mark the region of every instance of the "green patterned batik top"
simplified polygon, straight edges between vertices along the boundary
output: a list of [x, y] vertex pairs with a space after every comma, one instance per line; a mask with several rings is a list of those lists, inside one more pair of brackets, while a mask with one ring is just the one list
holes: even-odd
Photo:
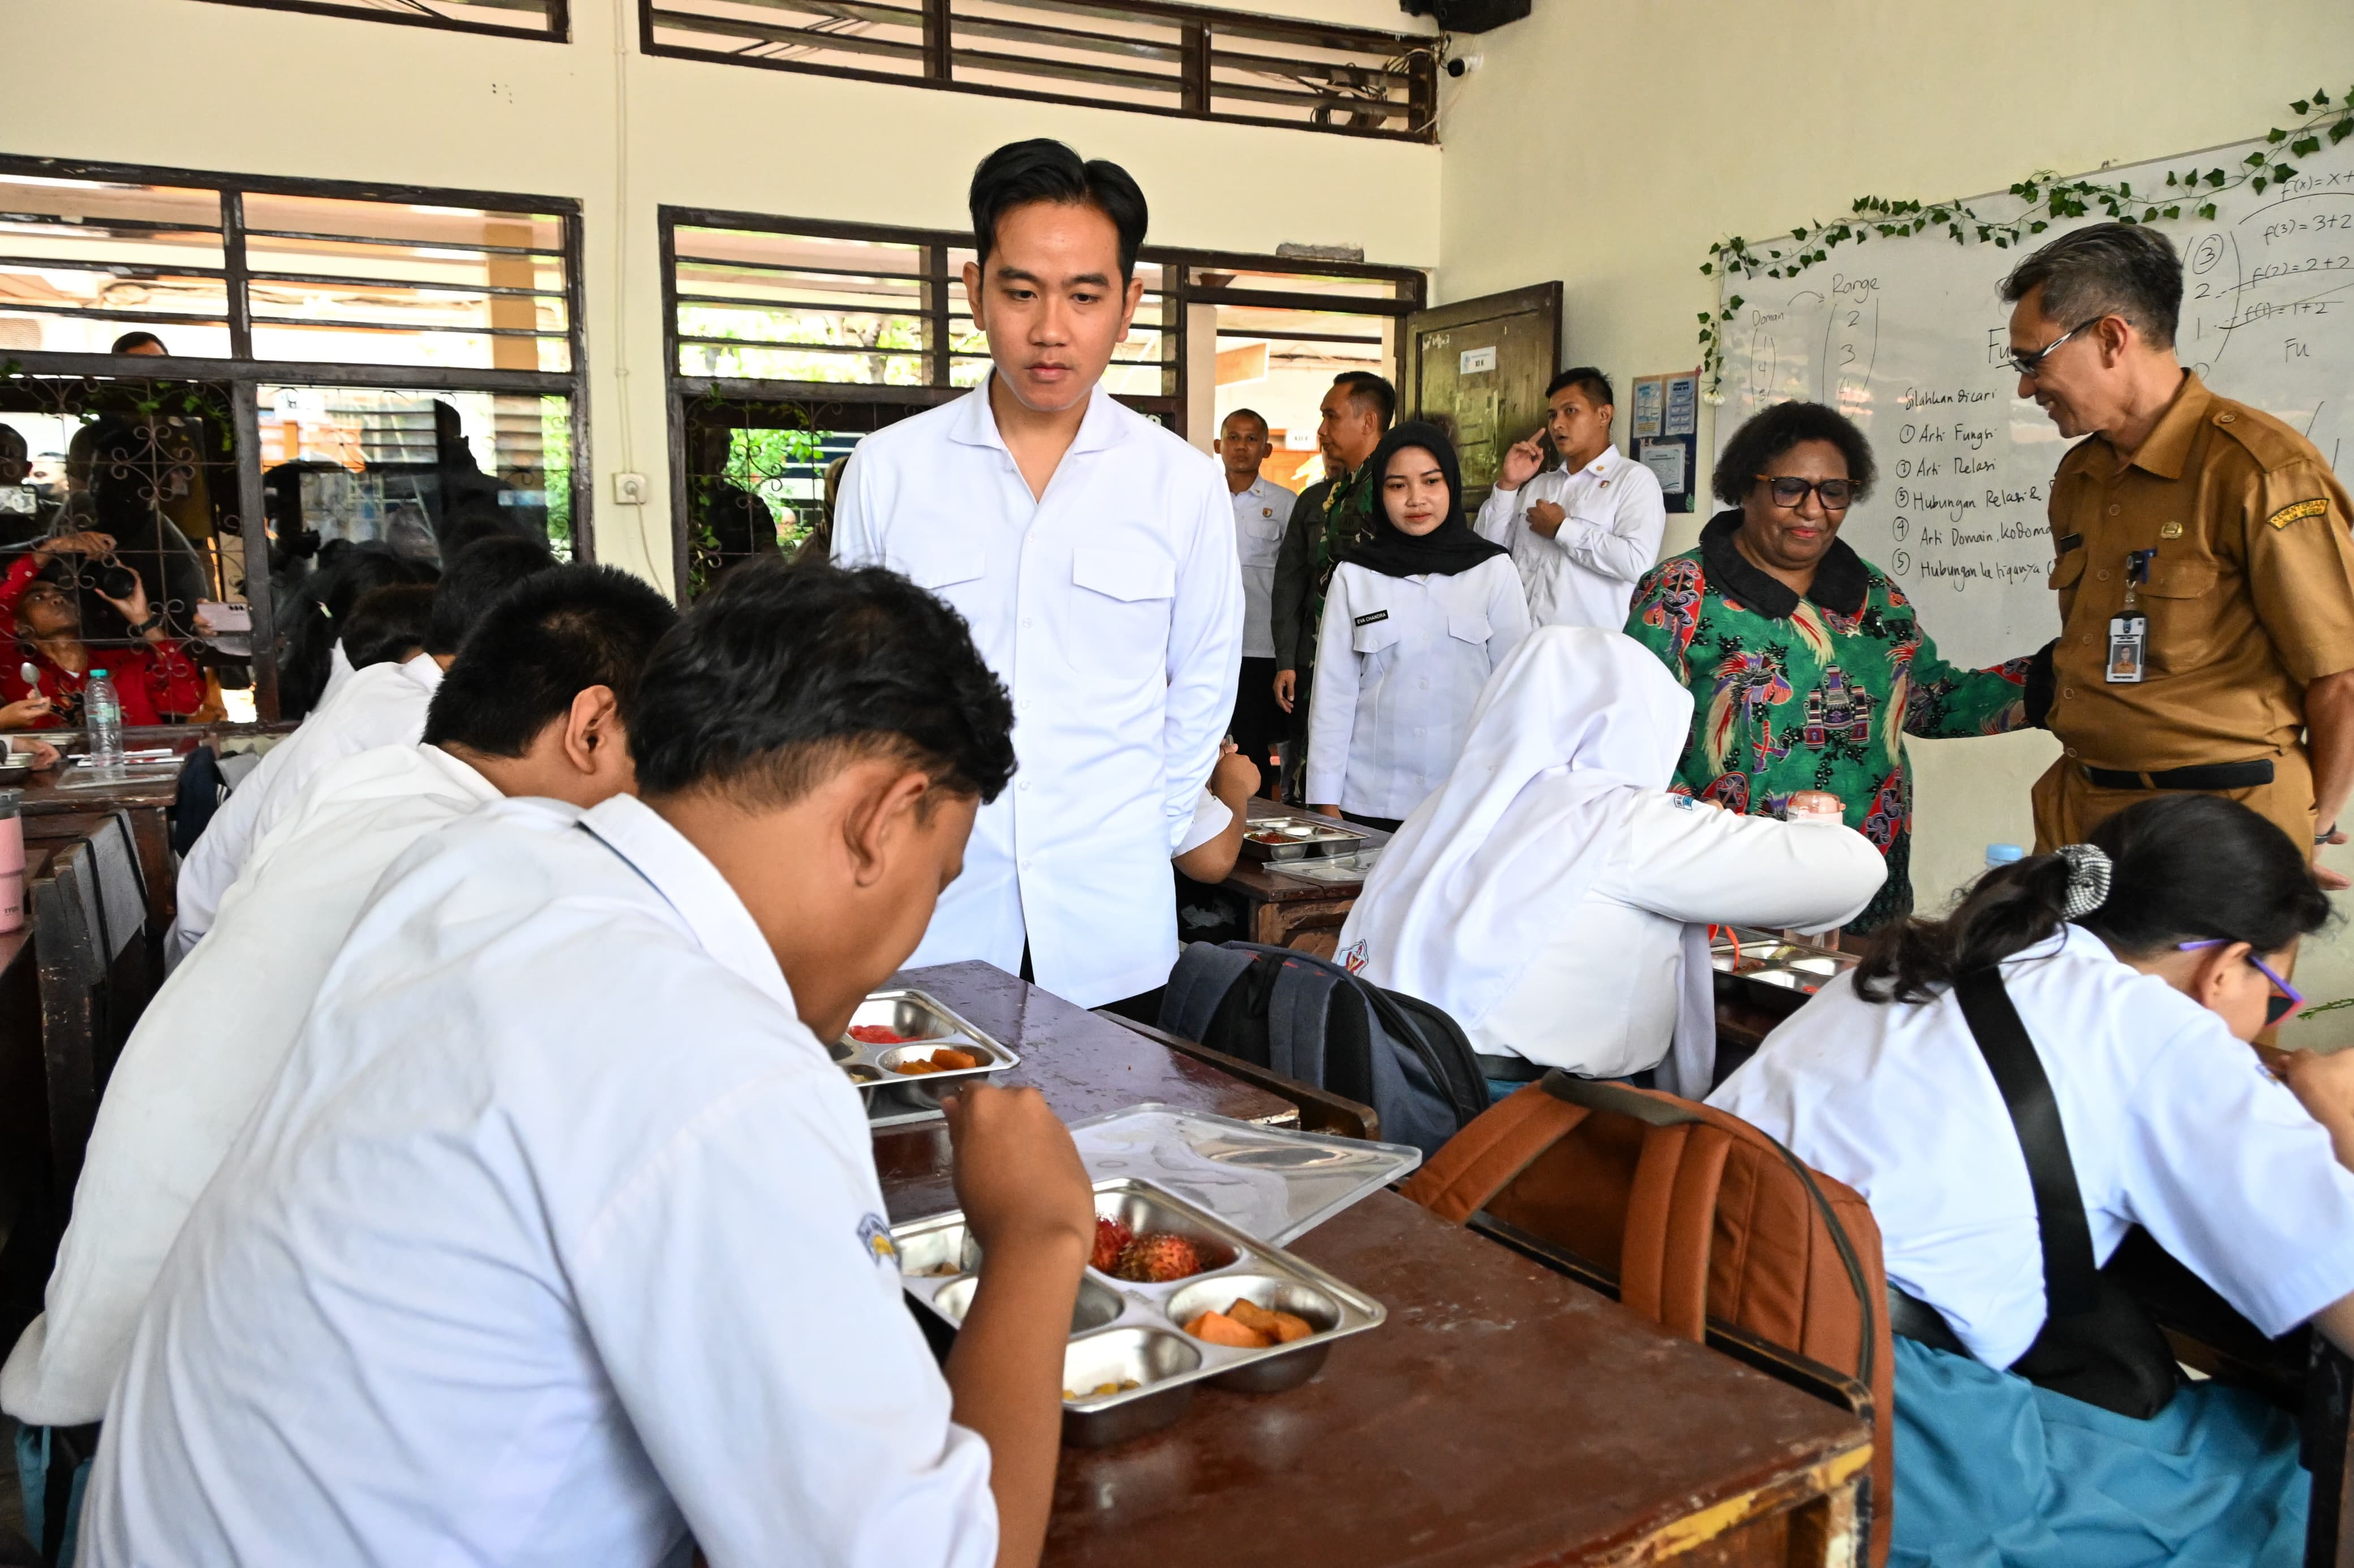
[[1744, 812], [1780, 816], [1790, 795], [1803, 789], [1828, 790], [1843, 800], [1846, 822], [1879, 847], [1889, 861], [1888, 882], [1849, 929], [1862, 933], [1910, 912], [1909, 847], [1913, 811], [1903, 736], [1940, 738], [2000, 733], [2025, 726], [2026, 657], [1984, 671], [1959, 670], [1940, 659], [1908, 600], [1882, 572], [1835, 541], [1804, 599], [1742, 557], [1733, 543], [1742, 517], [1736, 510], [1712, 519], [1698, 548], [1661, 562], [1638, 583], [1626, 630], [1656, 652], [1694, 697], [1693, 728], [1670, 788]]

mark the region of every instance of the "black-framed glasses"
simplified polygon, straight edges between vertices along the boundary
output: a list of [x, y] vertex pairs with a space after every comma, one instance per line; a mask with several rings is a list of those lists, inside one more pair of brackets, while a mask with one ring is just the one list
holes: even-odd
[[1839, 479], [1811, 482], [1799, 477], [1757, 474], [1756, 478], [1768, 485], [1771, 497], [1776, 505], [1786, 508], [1797, 508], [1810, 492], [1819, 497], [1824, 508], [1829, 511], [1843, 511], [1853, 502], [1859, 488], [1852, 481]]
[[2041, 364], [2058, 348], [2080, 334], [2105, 319], [2107, 312], [2082, 323], [2032, 353], [2024, 354], [2014, 351], [2009, 356], [2009, 364], [2020, 376], [2031, 377], [2037, 375]]
[[[2252, 951], [2244, 957], [2271, 984], [2278, 994], [2267, 996], [2266, 1025], [2277, 1024], [2292, 1009], [2304, 1005], [2305, 999], [2300, 993]], [[2226, 939], [2204, 939], [2178, 943], [2179, 950], [2190, 951], [2227, 945]]]

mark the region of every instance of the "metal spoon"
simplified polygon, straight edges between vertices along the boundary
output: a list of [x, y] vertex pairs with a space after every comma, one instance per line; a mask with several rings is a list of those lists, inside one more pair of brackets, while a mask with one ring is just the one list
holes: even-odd
[[27, 687], [37, 689], [38, 683], [38, 670], [29, 660], [20, 663], [19, 675]]

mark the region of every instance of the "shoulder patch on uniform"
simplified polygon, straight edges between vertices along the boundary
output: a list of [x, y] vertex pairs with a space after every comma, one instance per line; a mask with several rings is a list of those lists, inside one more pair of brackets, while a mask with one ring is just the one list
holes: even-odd
[[2268, 525], [2274, 529], [2280, 529], [2305, 518], [2323, 515], [2328, 511], [2329, 503], [2326, 498], [2313, 498], [2289, 504], [2279, 509], [2267, 519]]
[[878, 1264], [887, 1263], [896, 1268], [899, 1263], [899, 1256], [894, 1241], [884, 1220], [878, 1215], [869, 1213], [860, 1221], [856, 1234]]

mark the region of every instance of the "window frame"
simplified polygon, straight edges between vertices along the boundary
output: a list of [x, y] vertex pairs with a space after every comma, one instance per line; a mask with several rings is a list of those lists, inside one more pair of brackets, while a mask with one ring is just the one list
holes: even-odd
[[[660, 0], [638, 0], [641, 54], [833, 77], [837, 79], [981, 94], [1211, 122], [1431, 144], [1437, 141], [1437, 75], [1443, 35], [1396, 33], [1154, 0], [1134, 0], [1128, 5], [1094, 7], [1085, 0], [1054, 0], [1049, 9], [1079, 14], [1097, 8], [1127, 17], [1166, 22], [1183, 28], [1182, 106], [1131, 103], [955, 78], [952, 62], [952, 0], [895, 0], [901, 8], [921, 8], [925, 38], [920, 75], [744, 56], [727, 50], [657, 43], [655, 34]], [[1267, 35], [1316, 47], [1349, 50], [1388, 49], [1392, 57], [1425, 57], [1408, 82], [1409, 122], [1406, 129], [1310, 123], [1217, 111], [1212, 40], [1222, 26], [1257, 35], [1262, 46], [1274, 42]]]
[[542, 30], [515, 29], [432, 15], [383, 11], [359, 5], [336, 4], [334, 0], [203, 0], [207, 3], [305, 15], [423, 27], [442, 31], [529, 41], [570, 44], [570, 0], [546, 0], [547, 23]]
[[[938, 378], [924, 384], [846, 383], [684, 375], [680, 369], [678, 228], [731, 229], [847, 241], [938, 248], [943, 251], [971, 248], [971, 232], [664, 205], [657, 208], [663, 310], [674, 594], [684, 603], [690, 579], [689, 405], [707, 397], [765, 403], [884, 403], [936, 408], [972, 390], [947, 384], [951, 355], [946, 325], [954, 313], [945, 291], [961, 284], [928, 259], [925, 276], [940, 281], [944, 291], [920, 314], [932, 327], [932, 344], [923, 352]], [[1394, 385], [1402, 370], [1407, 318], [1425, 308], [1430, 281], [1423, 270], [1411, 267], [1147, 245], [1138, 258], [1163, 269], [1163, 335], [1173, 369], [1174, 388], [1156, 397], [1119, 397], [1129, 407], [1160, 415], [1169, 429], [1187, 438], [1191, 388], [1188, 317], [1191, 305], [1259, 305], [1356, 316], [1394, 316], [1401, 325], [1388, 373]], [[1363, 279], [1394, 285], [1391, 299], [1196, 286], [1191, 280], [1196, 268]]]
[[[227, 387], [230, 394], [238, 478], [235, 515], [267, 543], [260, 429], [260, 387], [266, 386], [471, 392], [567, 397], [569, 407], [571, 530], [574, 560], [595, 560], [594, 487], [587, 405], [588, 379], [581, 202], [570, 197], [290, 176], [250, 175], [172, 167], [0, 154], [0, 176], [162, 185], [214, 191], [221, 199], [221, 234], [230, 357], [143, 356], [31, 350], [0, 350], [0, 369], [11, 376], [195, 382]], [[258, 359], [253, 356], [241, 197], [250, 194], [532, 211], [561, 221], [569, 370], [553, 371]], [[252, 665], [258, 715], [263, 723], [278, 719], [277, 616], [267, 569], [248, 575], [246, 592], [254, 630]], [[189, 319], [163, 313], [107, 313], [128, 327], [168, 328]]]

